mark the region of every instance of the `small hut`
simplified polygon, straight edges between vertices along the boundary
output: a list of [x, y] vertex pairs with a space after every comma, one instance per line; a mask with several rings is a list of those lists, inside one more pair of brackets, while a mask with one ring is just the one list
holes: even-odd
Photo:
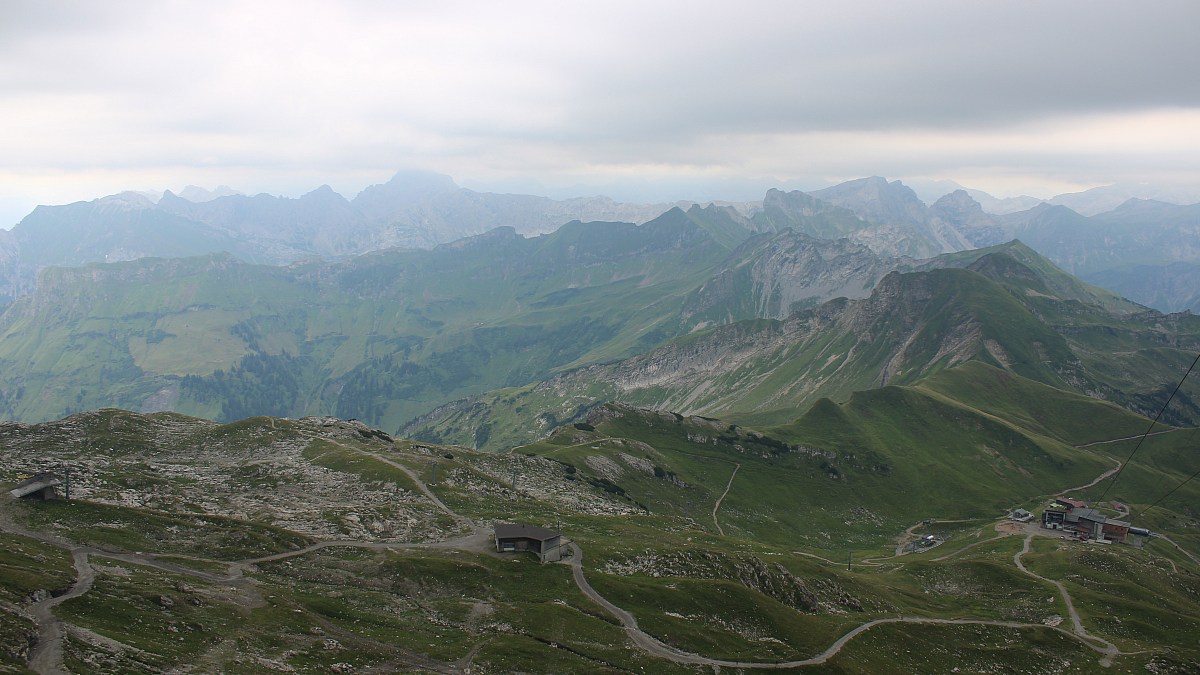
[[56, 499], [60, 496], [57, 487], [64, 483], [53, 472], [41, 472], [23, 481], [10, 491], [10, 495], [14, 498], [20, 498], [46, 500]]
[[553, 562], [562, 559], [562, 549], [561, 533], [537, 526], [525, 524], [495, 524], [494, 529], [496, 550], [501, 553], [525, 551], [535, 552], [541, 562]]
[[1018, 508], [1013, 511], [1009, 516], [1011, 520], [1023, 523], [1031, 521], [1034, 517], [1032, 513], [1024, 509]]

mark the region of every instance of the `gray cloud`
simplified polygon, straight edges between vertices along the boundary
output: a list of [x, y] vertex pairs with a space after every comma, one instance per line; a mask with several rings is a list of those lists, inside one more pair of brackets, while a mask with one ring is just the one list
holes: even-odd
[[1200, 48], [1194, 38], [1200, 6], [1190, 0], [1139, 5], [1111, 2], [876, 2], [850, 3], [753, 2], [576, 3], [176, 3], [8, 2], [0, 14], [0, 199], [55, 201], [121, 187], [166, 187], [212, 180], [251, 190], [301, 191], [327, 180], [360, 187], [402, 166], [427, 166], [466, 179], [538, 178], [546, 184], [692, 176], [712, 183], [733, 175], [820, 180], [879, 173], [980, 180], [984, 186], [1070, 187], [1167, 173], [1179, 180], [1200, 180], [1193, 158], [1200, 149]]
[[[645, 128], [664, 133], [718, 129], [757, 133], [818, 130], [930, 128], [948, 125], [971, 128], [1003, 126], [1051, 115], [1136, 110], [1153, 106], [1200, 106], [1200, 86], [1187, 75], [1200, 66], [1200, 52], [1192, 30], [1200, 19], [1200, 5], [1176, 2], [1169, 11], [1149, 12], [1144, 7], [1073, 3], [923, 3], [847, 3], [847, 13], [809, 14], [798, 3], [743, 17], [730, 14], [689, 30], [655, 34], [639, 30], [633, 58], [626, 57], [617, 70], [603, 63], [596, 78], [606, 95], [583, 98], [575, 115], [610, 134]], [[727, 37], [725, 25], [738, 25], [739, 33]]]

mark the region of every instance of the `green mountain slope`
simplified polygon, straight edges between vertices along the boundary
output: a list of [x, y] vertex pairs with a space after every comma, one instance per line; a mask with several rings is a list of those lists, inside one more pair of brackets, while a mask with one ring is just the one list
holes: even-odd
[[917, 270], [951, 267], [967, 267], [1008, 286], [1028, 298], [1046, 297], [1050, 301], [1075, 301], [1084, 305], [1096, 305], [1108, 312], [1116, 314], [1143, 313], [1146, 308], [1119, 296], [1109, 290], [1088, 284], [1062, 270], [1049, 260], [1019, 240], [1013, 240], [1006, 243], [974, 250], [946, 254], [915, 266]]
[[[615, 400], [646, 407], [696, 414], [728, 416], [761, 424], [788, 420], [822, 397], [845, 402], [852, 393], [890, 384], [908, 384], [968, 361], [978, 361], [1057, 388], [1105, 398], [1144, 414], [1155, 414], [1200, 346], [1200, 320], [1188, 315], [1132, 314], [1128, 303], [1066, 277], [1048, 264], [1045, 269], [1023, 263], [1000, 249], [970, 260], [968, 269], [941, 269], [886, 276], [868, 298], [856, 301], [837, 300], [782, 320], [741, 322], [686, 336], [645, 354], [611, 364], [591, 366], [563, 374], [539, 384], [494, 393], [444, 408], [406, 428], [421, 437], [472, 443], [485, 428], [486, 447], [498, 449], [532, 439], [557, 423], [573, 419], [598, 401]], [[1191, 383], [1164, 419], [1173, 423], [1187, 423], [1199, 414], [1190, 397], [1196, 385]], [[1018, 244], [1006, 248], [1035, 256]]]
[[199, 259], [149, 260], [79, 269], [48, 269], [36, 294], [16, 301], [0, 317], [0, 364], [4, 365], [2, 415], [28, 421], [55, 417], [69, 410], [114, 405], [140, 409], [171, 409], [228, 420], [254, 413], [297, 415], [310, 411], [336, 412], [391, 427], [446, 400], [543, 377], [555, 367], [589, 360], [627, 356], [671, 336], [657, 328], [678, 311], [684, 293], [691, 291], [729, 251], [692, 222], [666, 220], [639, 226], [617, 223], [569, 224], [550, 236], [526, 239], [504, 229], [427, 252], [388, 252], [335, 263], [308, 263], [285, 268], [248, 265], [223, 254]]
[[427, 251], [389, 251], [332, 263], [307, 262], [284, 268], [250, 265], [224, 254], [192, 259], [150, 259], [78, 269], [46, 269], [38, 293], [18, 300], [0, 315], [0, 415], [22, 420], [45, 420], [76, 410], [107, 406], [149, 410], [175, 410], [228, 421], [255, 414], [290, 416], [321, 412], [363, 419], [391, 429], [446, 402], [499, 387], [525, 385], [565, 368], [629, 357], [699, 328], [754, 317], [783, 318], [794, 310], [839, 295], [863, 296], [893, 264], [849, 242], [816, 240], [789, 230], [748, 240], [747, 222], [729, 209], [695, 207], [686, 212], [675, 209], [642, 226], [620, 223], [568, 223], [553, 234], [527, 239], [506, 228]]

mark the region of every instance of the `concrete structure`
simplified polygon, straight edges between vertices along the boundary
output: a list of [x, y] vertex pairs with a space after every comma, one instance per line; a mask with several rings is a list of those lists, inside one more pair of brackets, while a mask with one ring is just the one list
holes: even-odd
[[1068, 511], [1064, 519], [1066, 528], [1091, 538], [1098, 539], [1102, 538], [1102, 529], [1107, 517], [1095, 510], [1088, 508], [1076, 508]]
[[64, 482], [51, 472], [41, 472], [23, 481], [10, 491], [10, 495], [15, 498], [39, 499], [43, 500], [59, 498], [57, 488]]
[[1042, 515], [1042, 527], [1049, 529], [1063, 529], [1065, 522], [1066, 510], [1046, 509]]
[[1055, 500], [1058, 505], [1068, 506], [1064, 509], [1046, 509], [1042, 515], [1042, 527], [1050, 529], [1060, 529], [1073, 532], [1082, 538], [1093, 539], [1099, 541], [1112, 541], [1125, 542], [1130, 530], [1130, 523], [1108, 518], [1098, 511], [1087, 507], [1086, 502], [1060, 498]]
[[527, 551], [537, 554], [541, 562], [552, 562], [560, 560], [563, 556], [561, 533], [537, 526], [525, 524], [495, 524], [494, 530], [496, 550], [501, 553]]

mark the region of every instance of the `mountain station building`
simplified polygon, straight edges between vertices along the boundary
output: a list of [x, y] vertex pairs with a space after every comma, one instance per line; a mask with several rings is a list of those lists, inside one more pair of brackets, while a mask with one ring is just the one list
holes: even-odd
[[562, 558], [562, 540], [561, 533], [537, 526], [526, 524], [498, 524], [494, 526], [495, 545], [497, 553], [505, 553], [527, 551], [537, 554], [541, 562], [556, 562]]
[[1063, 498], [1055, 499], [1055, 507], [1046, 509], [1042, 515], [1042, 528], [1057, 529], [1072, 532], [1082, 538], [1100, 541], [1114, 541], [1124, 543], [1129, 535], [1130, 523], [1106, 517], [1098, 511], [1088, 507], [1086, 502]]

